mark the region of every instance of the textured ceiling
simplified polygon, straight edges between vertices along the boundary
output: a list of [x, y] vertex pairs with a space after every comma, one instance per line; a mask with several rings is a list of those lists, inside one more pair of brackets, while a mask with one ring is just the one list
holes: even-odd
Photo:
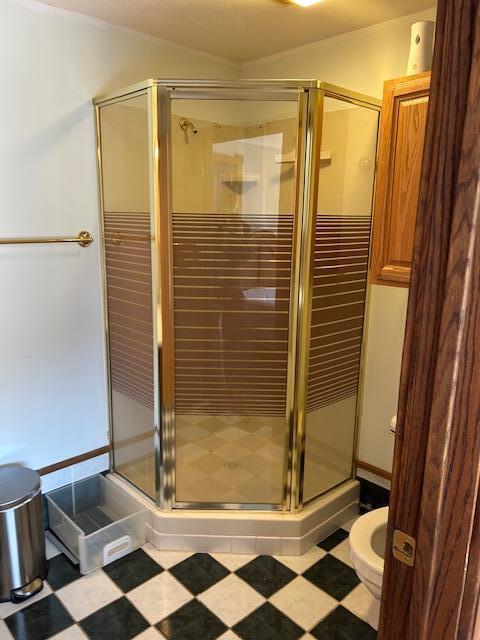
[[280, 4], [272, 0], [41, 0], [46, 4], [77, 12], [172, 41], [202, 51], [241, 63], [405, 15], [431, 7], [435, 4], [435, 0], [323, 0], [317, 5], [307, 8]]

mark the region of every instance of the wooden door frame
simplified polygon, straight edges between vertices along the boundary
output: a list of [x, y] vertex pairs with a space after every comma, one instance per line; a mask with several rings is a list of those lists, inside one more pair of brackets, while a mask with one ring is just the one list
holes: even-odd
[[[480, 0], [439, 0], [436, 41], [421, 183], [400, 389], [397, 429], [379, 634], [379, 640], [469, 640], [479, 636], [480, 558], [480, 174]], [[413, 535], [417, 543], [414, 567], [410, 567], [393, 558], [391, 551], [394, 529]]]

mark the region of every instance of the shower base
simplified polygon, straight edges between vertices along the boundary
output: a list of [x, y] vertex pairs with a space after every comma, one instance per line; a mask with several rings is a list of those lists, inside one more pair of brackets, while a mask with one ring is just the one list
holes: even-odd
[[109, 478], [118, 484], [148, 510], [146, 525], [147, 540], [160, 550], [280, 555], [300, 555], [329, 535], [358, 514], [359, 484], [356, 480], [349, 480], [312, 502], [299, 513], [276, 512], [272, 513], [240, 511], [214, 511], [176, 510], [169, 512], [161, 511], [126, 481], [113, 472]]

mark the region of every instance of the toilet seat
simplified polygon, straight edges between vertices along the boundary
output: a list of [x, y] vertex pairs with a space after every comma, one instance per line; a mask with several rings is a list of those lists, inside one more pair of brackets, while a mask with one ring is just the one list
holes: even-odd
[[352, 560], [355, 570], [366, 580], [381, 589], [384, 566], [384, 559], [375, 552], [372, 545], [373, 534], [381, 527], [385, 526], [388, 520], [388, 507], [383, 507], [372, 511], [360, 517], [352, 526], [349, 539]]

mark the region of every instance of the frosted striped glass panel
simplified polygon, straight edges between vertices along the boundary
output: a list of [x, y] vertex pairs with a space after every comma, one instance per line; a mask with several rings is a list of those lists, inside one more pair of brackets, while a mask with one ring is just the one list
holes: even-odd
[[367, 216], [330, 216], [318, 215], [316, 227], [312, 313], [307, 411], [311, 412], [346, 398], [357, 392], [366, 290], [371, 217]]
[[327, 160], [322, 161], [320, 169], [318, 211], [316, 224], [313, 272], [313, 287], [306, 423], [304, 491], [305, 502], [351, 477], [366, 296], [378, 115], [376, 111], [326, 97], [322, 133], [322, 149], [329, 152]]
[[109, 340], [111, 383], [112, 389], [151, 410], [153, 409], [152, 304], [150, 238], [150, 213], [119, 213], [105, 212], [104, 219], [108, 308], [109, 312]]
[[172, 122], [175, 376], [176, 442], [176, 502], [244, 504], [277, 504], [281, 502], [283, 483], [288, 341], [297, 123], [297, 102], [211, 101], [174, 100]]
[[249, 215], [236, 216], [215, 213], [211, 214], [175, 214], [174, 218], [175, 352], [176, 411], [181, 414], [220, 415], [225, 413], [242, 416], [285, 416], [285, 408], [288, 323], [292, 233], [292, 215]]

